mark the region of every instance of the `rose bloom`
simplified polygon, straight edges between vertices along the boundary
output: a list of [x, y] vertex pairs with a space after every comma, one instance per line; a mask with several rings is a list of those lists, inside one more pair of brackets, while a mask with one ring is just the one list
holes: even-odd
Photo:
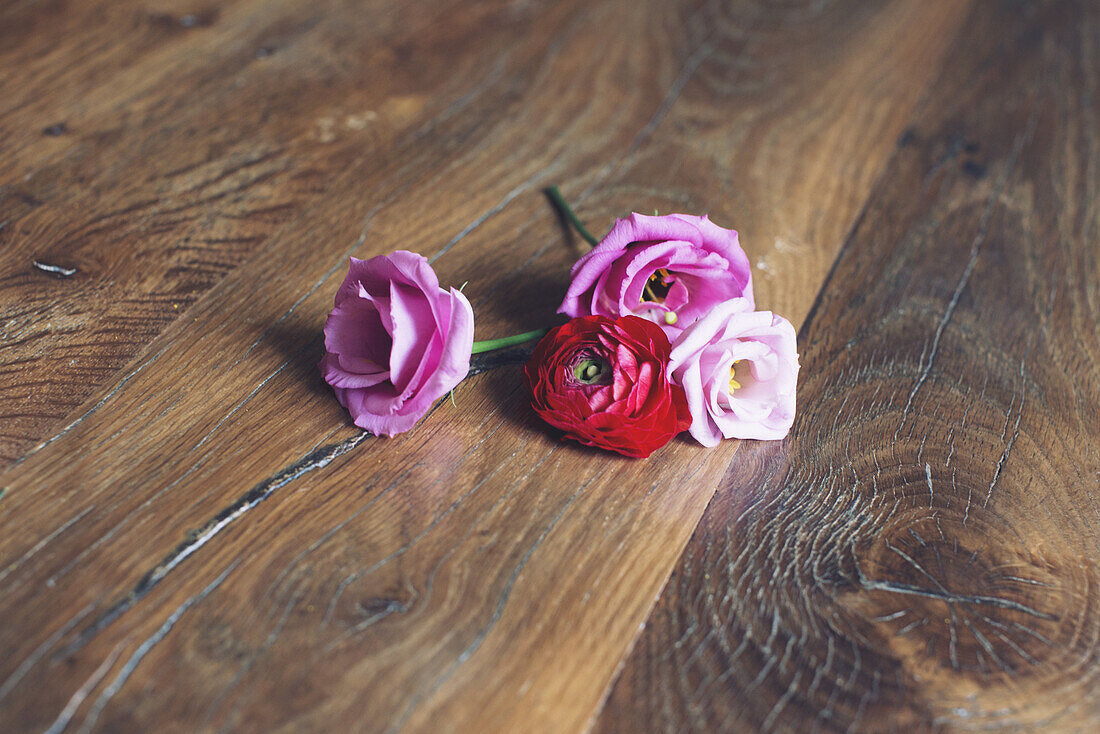
[[559, 312], [572, 317], [587, 315], [624, 316], [632, 313], [659, 324], [672, 341], [687, 326], [721, 303], [736, 298], [743, 298], [752, 306], [751, 270], [747, 256], [739, 245], [737, 232], [717, 226], [706, 217], [677, 214], [658, 216], [635, 214], [617, 221], [612, 229], [596, 247], [577, 261], [571, 270], [572, 281]]
[[673, 344], [668, 371], [670, 378], [685, 389], [692, 418], [690, 433], [704, 446], [715, 446], [723, 438], [782, 439], [791, 428], [795, 413], [795, 387], [799, 367], [794, 328], [788, 321], [767, 311], [753, 311], [745, 300], [733, 300], [717, 306], [710, 314], [686, 328]]
[[334, 388], [338, 401], [348, 409], [356, 425], [375, 434], [391, 436], [411, 429], [438, 399], [455, 387], [468, 374], [473, 340], [473, 311], [465, 295], [454, 289], [441, 289], [436, 275], [424, 257], [404, 250], [366, 260], [350, 259], [349, 272], [337, 292], [334, 306], [324, 327], [326, 353], [319, 366], [326, 381]]
[[684, 392], [669, 382], [666, 374], [670, 345], [664, 333], [652, 323], [634, 316], [618, 318], [591, 315], [572, 320], [550, 331], [539, 343], [524, 368], [525, 383], [533, 396], [533, 408], [546, 422], [564, 431], [567, 437], [588, 445], [611, 450], [630, 457], [646, 457], [689, 426], [690, 418]]

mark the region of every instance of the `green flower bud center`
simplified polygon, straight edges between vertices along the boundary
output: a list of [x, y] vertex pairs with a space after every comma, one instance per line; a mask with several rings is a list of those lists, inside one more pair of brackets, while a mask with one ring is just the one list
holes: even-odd
[[590, 385], [601, 382], [606, 375], [610, 372], [610, 366], [605, 362], [601, 360], [592, 358], [588, 358], [579, 362], [574, 366], [573, 371], [574, 375], [579, 382]]

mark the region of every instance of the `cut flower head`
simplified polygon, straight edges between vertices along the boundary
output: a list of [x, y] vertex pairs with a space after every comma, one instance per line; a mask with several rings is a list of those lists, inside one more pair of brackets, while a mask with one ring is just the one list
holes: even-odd
[[600, 243], [578, 261], [571, 270], [571, 283], [559, 312], [572, 317], [587, 315], [619, 316], [636, 315], [658, 324], [672, 341], [688, 325], [701, 318], [720, 303], [737, 298], [752, 304], [751, 272], [748, 258], [740, 246], [737, 232], [719, 227], [706, 217], [677, 214], [654, 216], [633, 214], [617, 222]]
[[670, 350], [669, 341], [661, 329], [651, 322], [635, 316], [617, 318], [590, 315], [574, 319], [552, 330], [541, 340], [524, 368], [525, 382], [533, 397], [533, 409], [548, 423], [562, 430], [567, 438], [632, 457], [646, 457], [689, 426], [690, 418], [683, 390], [670, 382], [666, 373]]
[[741, 300], [733, 300], [719, 305], [708, 315], [686, 328], [673, 344], [668, 369], [669, 378], [685, 389], [692, 420], [689, 432], [704, 446], [716, 446], [722, 438], [781, 439], [790, 431], [795, 415], [795, 390], [799, 366], [795, 330], [786, 319], [767, 311], [751, 311], [751, 304]]
[[348, 273], [337, 292], [334, 306], [324, 327], [326, 353], [320, 364], [323, 377], [334, 389], [338, 400], [350, 413], [356, 425], [375, 434], [391, 436], [411, 429], [438, 399], [455, 387], [469, 373], [474, 327], [473, 311], [466, 297], [456, 289], [442, 290], [436, 275], [423, 255], [399, 250], [391, 255], [362, 260], [351, 258]]

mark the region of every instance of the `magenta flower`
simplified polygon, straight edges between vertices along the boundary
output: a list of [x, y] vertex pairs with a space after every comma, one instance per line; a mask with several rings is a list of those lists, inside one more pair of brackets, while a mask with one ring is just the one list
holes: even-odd
[[748, 301], [738, 299], [718, 305], [709, 314], [685, 329], [673, 344], [668, 369], [669, 377], [685, 390], [692, 419], [689, 433], [704, 446], [716, 446], [722, 438], [781, 439], [790, 431], [795, 413], [795, 387], [799, 367], [795, 331], [789, 321], [768, 311], [752, 311]]
[[654, 216], [634, 214], [618, 221], [596, 247], [577, 261], [571, 270], [572, 281], [559, 312], [569, 316], [600, 315], [615, 317], [637, 315], [659, 324], [672, 341], [686, 327], [721, 303], [736, 298], [744, 299], [751, 309], [753, 305], [751, 274], [748, 258], [739, 245], [737, 232], [717, 226], [706, 217], [677, 214]]
[[465, 295], [454, 289], [440, 289], [437, 276], [423, 256], [404, 250], [366, 260], [350, 259], [349, 272], [337, 292], [334, 306], [324, 326], [326, 353], [320, 364], [323, 377], [334, 389], [339, 402], [348, 409], [356, 425], [375, 434], [391, 436], [409, 430], [430, 408], [434, 402], [455, 387], [468, 374], [473, 340], [473, 311]]

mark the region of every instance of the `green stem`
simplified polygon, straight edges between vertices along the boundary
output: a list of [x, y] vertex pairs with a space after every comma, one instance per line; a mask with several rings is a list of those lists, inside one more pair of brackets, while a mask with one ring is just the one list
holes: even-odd
[[551, 186], [546, 189], [546, 193], [553, 203], [565, 216], [571, 224], [584, 239], [593, 247], [597, 246], [598, 241], [587, 229], [564, 199], [558, 187]]
[[512, 336], [489, 340], [481, 341], [477, 341], [473, 343], [472, 354], [477, 354], [513, 346], [517, 345], [540, 338], [547, 333], [550, 329], [543, 328]]

